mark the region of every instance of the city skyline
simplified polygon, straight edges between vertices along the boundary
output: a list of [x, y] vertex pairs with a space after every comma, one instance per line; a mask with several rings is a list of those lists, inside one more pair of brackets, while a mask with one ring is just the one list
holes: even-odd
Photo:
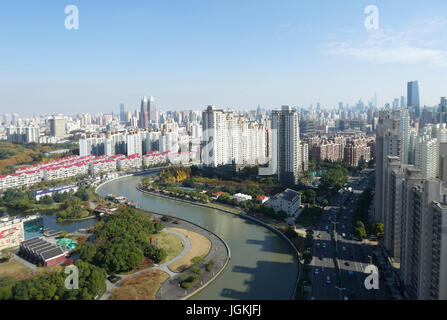
[[442, 85], [447, 65], [445, 26], [447, 22], [439, 13], [446, 10], [445, 1], [433, 1], [429, 7], [415, 1], [408, 2], [407, 6], [381, 1], [376, 2], [380, 19], [379, 30], [366, 30], [364, 24], [367, 1], [357, 1], [348, 7], [325, 1], [318, 5], [293, 1], [283, 1], [273, 7], [269, 2], [245, 3], [231, 1], [224, 3], [197, 2], [189, 4], [178, 2], [172, 7], [162, 3], [117, 3], [72, 1], [79, 8], [80, 30], [65, 30], [64, 24], [66, 4], [31, 3], [20, 1], [3, 5], [0, 35], [6, 40], [0, 53], [2, 74], [0, 89], [2, 111], [31, 115], [37, 109], [44, 113], [56, 114], [74, 110], [81, 112], [114, 112], [122, 102], [128, 110], [138, 109], [143, 94], [155, 96], [159, 111], [193, 109], [202, 110], [208, 105], [238, 109], [261, 107], [270, 108], [286, 104], [306, 107], [319, 101], [324, 106], [336, 106], [340, 101], [352, 104], [361, 98], [366, 104], [377, 92], [379, 108], [406, 94], [407, 81], [419, 80], [420, 106], [434, 106], [445, 93]]

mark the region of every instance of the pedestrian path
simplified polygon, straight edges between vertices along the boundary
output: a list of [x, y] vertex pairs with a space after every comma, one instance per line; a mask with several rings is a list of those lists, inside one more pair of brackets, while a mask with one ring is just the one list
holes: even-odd
[[174, 272], [169, 269], [168, 266], [184, 257], [189, 251], [191, 247], [191, 243], [188, 237], [185, 235], [179, 232], [172, 230], [163, 229], [162, 231], [164, 232], [168, 232], [176, 235], [183, 239], [185, 246], [183, 250], [178, 256], [171, 260], [155, 267], [152, 269], [164, 271], [165, 272], [171, 277], [176, 275], [177, 273]]

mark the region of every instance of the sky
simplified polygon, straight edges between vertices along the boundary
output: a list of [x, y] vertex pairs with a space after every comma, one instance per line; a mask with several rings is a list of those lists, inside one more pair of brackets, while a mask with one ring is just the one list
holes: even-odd
[[[379, 107], [406, 93], [406, 81], [418, 80], [422, 105], [438, 105], [441, 96], [447, 95], [447, 0], [370, 1], [356, 0], [316, 0], [310, 1], [290, 0], [183, 0], [136, 1], [98, 0], [16, 0], [0, 2], [0, 113], [18, 113], [22, 115], [92, 112], [119, 112], [119, 104], [124, 103], [127, 110], [138, 109], [142, 96], [153, 95], [159, 110], [203, 109], [208, 105], [235, 109], [276, 108], [284, 104], [303, 107], [320, 102], [322, 106], [336, 106], [340, 102], [355, 104], [360, 98], [366, 103], [377, 93]], [[79, 30], [65, 29], [65, 8], [73, 4], [79, 9]], [[364, 11], [369, 4], [378, 7], [378, 29], [365, 29], [365, 19], [370, 15]]]

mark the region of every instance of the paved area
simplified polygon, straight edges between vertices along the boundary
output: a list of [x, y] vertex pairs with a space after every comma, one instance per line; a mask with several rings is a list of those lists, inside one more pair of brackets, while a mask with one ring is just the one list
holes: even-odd
[[166, 272], [171, 277], [175, 276], [177, 273], [171, 271], [168, 267], [170, 264], [174, 263], [182, 258], [187, 254], [191, 247], [191, 242], [188, 237], [181, 233], [173, 230], [169, 230], [165, 229], [162, 231], [171, 233], [181, 237], [185, 244], [185, 246], [182, 252], [176, 257], [175, 258], [160, 265], [153, 267], [153, 269], [157, 269]]

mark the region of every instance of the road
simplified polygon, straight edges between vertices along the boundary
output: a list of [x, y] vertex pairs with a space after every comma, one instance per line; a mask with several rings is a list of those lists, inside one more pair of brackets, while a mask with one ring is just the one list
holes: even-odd
[[[317, 300], [352, 299], [366, 300], [375, 299], [389, 299], [381, 282], [379, 289], [375, 294], [372, 290], [367, 290], [364, 285], [364, 281], [367, 276], [364, 272], [365, 267], [370, 263], [370, 257], [376, 246], [365, 240], [361, 242], [353, 239], [354, 233], [352, 222], [358, 199], [362, 192], [369, 187], [372, 187], [372, 181], [374, 174], [373, 169], [366, 169], [359, 174], [350, 176], [346, 187], [352, 187], [352, 192], [346, 191], [339, 193], [332, 198], [325, 210], [320, 221], [315, 229], [315, 239], [312, 252], [314, 257], [310, 265], [312, 274], [312, 298]], [[336, 239], [335, 243], [331, 238], [331, 231], [335, 229]]]

